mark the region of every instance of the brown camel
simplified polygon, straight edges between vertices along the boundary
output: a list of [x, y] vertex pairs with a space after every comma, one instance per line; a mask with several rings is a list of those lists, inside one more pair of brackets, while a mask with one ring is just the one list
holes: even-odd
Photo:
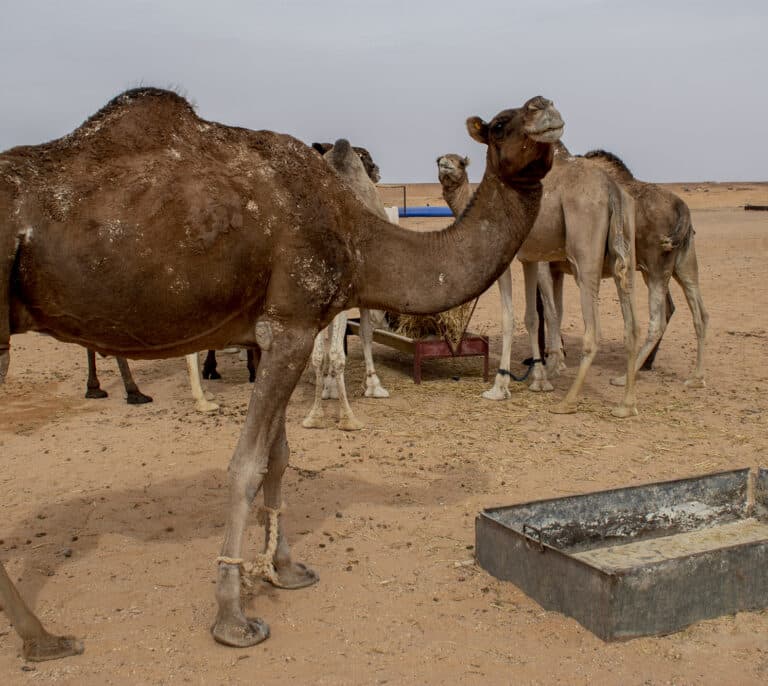
[[[252, 568], [242, 558], [245, 527], [252, 502], [263, 486], [267, 545], [256, 571], [281, 588], [299, 588], [318, 582], [316, 573], [292, 560], [281, 516], [281, 481], [289, 456], [285, 425], [286, 406], [310, 356], [316, 334], [342, 310], [359, 306], [417, 314], [442, 311], [480, 295], [505, 270], [532, 227], [543, 195], [540, 181], [548, 172], [564, 124], [551, 102], [538, 96], [519, 108], [502, 111], [487, 124], [475, 116], [466, 121], [470, 136], [487, 145], [486, 172], [473, 201], [459, 220], [445, 230], [421, 233], [394, 226], [366, 210], [313, 150], [290, 136], [229, 126], [200, 119], [186, 100], [168, 91], [143, 87], [118, 96], [70, 135], [43, 145], [14, 148], [0, 155], [0, 379], [7, 375], [11, 334], [35, 330], [109, 354], [137, 358], [168, 358], [231, 345], [258, 348], [257, 374], [245, 423], [229, 468], [231, 501], [218, 568], [218, 613], [211, 633], [219, 643], [249, 647], [269, 637], [267, 624], [245, 616], [240, 603], [241, 581]], [[44, 660], [82, 652], [79, 640], [47, 634], [0, 564], [0, 602], [23, 640], [26, 659]]]
[[[621, 159], [609, 152], [596, 150], [587, 153], [583, 156], [608, 173], [634, 200], [636, 216], [636, 245], [637, 267], [641, 272], [648, 288], [650, 322], [647, 337], [637, 357], [636, 369], [640, 369], [648, 361], [652, 362], [674, 308], [669, 291], [669, 279], [673, 276], [682, 288], [691, 311], [697, 340], [697, 357], [693, 375], [686, 381], [686, 385], [699, 388], [705, 386], [703, 359], [708, 316], [701, 297], [698, 280], [698, 269], [690, 211], [685, 202], [674, 194], [654, 184], [637, 180]], [[613, 381], [621, 384], [624, 380], [620, 378]]]
[[[551, 293], [551, 279], [539, 263], [555, 262], [559, 272], [573, 273], [579, 287], [585, 328], [582, 357], [576, 377], [564, 399], [551, 409], [557, 413], [575, 413], [577, 396], [596, 353], [600, 335], [598, 312], [598, 296], [601, 276], [613, 276], [616, 285], [624, 320], [627, 374], [625, 393], [621, 404], [611, 411], [614, 416], [623, 418], [637, 414], [634, 387], [637, 328], [633, 299], [634, 243], [634, 224], [630, 198], [604, 173], [588, 162], [567, 155], [562, 145], [557, 143], [553, 168], [543, 181], [544, 191], [540, 212], [533, 229], [516, 256], [523, 265], [526, 295], [525, 322], [532, 350], [531, 391], [553, 390], [546, 374], [556, 374], [560, 360], [552, 354], [545, 369], [538, 339], [538, 315], [536, 309], [536, 288], [541, 284], [546, 318], [551, 321], [556, 317], [554, 301], [563, 291]], [[509, 398], [511, 346], [514, 327], [513, 321], [511, 272], [508, 268], [498, 280], [502, 303], [502, 327], [503, 339], [501, 365], [492, 388], [482, 394], [486, 399], [499, 400]], [[467, 159], [451, 153], [438, 158], [438, 174], [446, 201], [456, 215], [460, 213], [468, 196]], [[549, 325], [549, 351], [561, 349], [559, 326]]]

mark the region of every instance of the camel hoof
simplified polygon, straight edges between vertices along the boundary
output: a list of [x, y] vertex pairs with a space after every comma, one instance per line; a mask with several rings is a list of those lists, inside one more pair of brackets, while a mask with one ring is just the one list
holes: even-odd
[[505, 388], [504, 389], [500, 389], [494, 386], [494, 387], [482, 393], [482, 398], [487, 400], [500, 401], [506, 400], [511, 398], [511, 394], [509, 390]]
[[616, 386], [622, 387], [626, 386], [626, 375], [621, 375], [619, 376], [610, 378], [610, 384]]
[[385, 388], [381, 386], [375, 386], [366, 388], [365, 393], [365, 397], [374, 398], [389, 398], [390, 396], [389, 392]]
[[223, 377], [215, 370], [207, 370], [203, 369], [202, 376], [204, 380], [219, 380]]
[[88, 389], [85, 395], [85, 398], [90, 399], [100, 399], [108, 397], [108, 393], [100, 388], [95, 388], [93, 389]]
[[301, 563], [291, 563], [284, 567], [276, 566], [276, 571], [278, 578], [278, 583], [274, 584], [276, 587], [288, 590], [294, 590], [304, 588], [315, 584], [319, 582], [319, 576], [315, 571]]
[[692, 389], [701, 389], [706, 387], [705, 379], [700, 377], [693, 377], [685, 381], [685, 387]]
[[138, 405], [153, 402], [153, 398], [138, 391], [136, 392], [128, 393], [126, 397], [126, 403], [133, 405]]
[[217, 620], [211, 630], [214, 639], [219, 643], [233, 647], [250, 647], [256, 645], [270, 637], [270, 630], [268, 624], [258, 618], [246, 619], [242, 622], [228, 622], [221, 620]]
[[217, 403], [211, 402], [207, 400], [201, 400], [196, 403], [196, 410], [203, 413], [211, 412], [215, 411], [219, 409], [219, 405]]
[[561, 402], [549, 408], [550, 413], [557, 414], [573, 414], [577, 412], [577, 403], [572, 403]]
[[534, 379], [529, 386], [529, 390], [533, 392], [550, 392], [554, 390], [553, 386], [548, 380], [544, 380]]
[[204, 391], [204, 396], [205, 400], [211, 401], [215, 398], [214, 394], [209, 391]]
[[365, 425], [355, 418], [347, 418], [345, 419], [340, 419], [338, 425], [338, 429], [345, 431], [357, 431], [363, 429]]
[[611, 415], [616, 418], [627, 418], [633, 416], [637, 416], [638, 414], [637, 408], [634, 406], [629, 407], [624, 405], [619, 406], [615, 407], [611, 410]]
[[320, 429], [325, 428], [325, 423], [322, 417], [318, 417], [314, 415], [308, 415], [302, 422], [302, 427], [310, 429]]
[[24, 642], [22, 650], [22, 654], [26, 660], [36, 662], [59, 659], [70, 656], [81, 655], [84, 651], [84, 646], [83, 642], [71, 636], [56, 636], [47, 634], [39, 639], [31, 639]]

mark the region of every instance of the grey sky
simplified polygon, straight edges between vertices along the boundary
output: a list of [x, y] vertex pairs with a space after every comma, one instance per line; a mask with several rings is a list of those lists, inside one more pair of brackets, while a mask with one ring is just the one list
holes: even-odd
[[38, 1], [0, 0], [0, 91], [3, 95], [0, 148], [45, 141], [69, 132], [119, 91], [138, 85], [175, 86], [197, 104], [200, 116], [232, 124], [283, 131], [308, 142], [345, 137], [370, 149], [386, 181], [435, 181], [435, 157], [448, 151], [470, 155], [473, 180], [481, 177], [485, 153], [464, 132], [465, 117], [476, 114], [486, 119], [539, 93], [553, 99], [566, 120], [565, 143], [576, 153], [600, 146], [619, 154], [639, 177], [654, 181], [768, 180], [768, 2], [764, 0], [699, 1], [509, 0], [440, 1], [290, 0], [269, 3], [243, 0], [80, 0]]

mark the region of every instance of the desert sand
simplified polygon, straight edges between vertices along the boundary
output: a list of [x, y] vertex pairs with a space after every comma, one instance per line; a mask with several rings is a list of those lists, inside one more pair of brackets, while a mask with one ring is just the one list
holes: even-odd
[[[346, 381], [364, 430], [345, 434], [334, 427], [335, 402], [328, 401], [328, 429], [310, 431], [300, 426], [313, 397], [313, 373], [306, 371], [288, 408], [291, 465], [285, 479], [286, 522], [296, 557], [320, 572], [319, 586], [293, 592], [260, 585], [246, 601], [251, 612], [271, 623], [271, 639], [244, 651], [217, 646], [208, 633], [215, 614], [214, 582], [228, 499], [226, 470], [250, 397], [246, 366], [236, 355], [219, 355], [222, 381], [206, 382], [222, 409], [206, 416], [194, 411], [183, 359], [133, 362], [140, 389], [154, 397], [152, 405], [127, 406], [114, 360], [98, 360], [106, 400], [85, 400], [86, 351], [33, 333], [14, 337], [8, 382], [0, 391], [0, 554], [25, 597], [53, 632], [75, 634], [87, 642], [83, 656], [29, 666], [19, 657], [20, 640], [0, 613], [0, 684], [81, 684], [484, 684], [756, 684], [768, 681], [768, 612], [748, 612], [702, 622], [668, 636], [605, 644], [571, 619], [543, 609], [511, 584], [495, 580], [473, 562], [474, 518], [481, 508], [768, 464], [768, 269], [768, 212], [744, 212], [744, 203], [768, 204], [768, 184], [670, 184], [693, 209], [703, 299], [710, 315], [705, 389], [687, 390], [683, 384], [693, 365], [696, 344], [689, 313], [678, 285], [671, 286], [677, 308], [652, 371], [638, 377], [638, 417], [616, 421], [608, 413], [622, 392], [607, 382], [622, 366], [621, 320], [612, 281], [603, 282], [601, 302], [602, 343], [575, 416], [555, 416], [546, 411], [569, 387], [580, 348], [581, 323], [575, 284], [567, 280], [564, 335], [569, 367], [550, 394], [534, 394], [515, 383], [511, 401], [483, 401], [480, 358], [424, 362], [424, 383], [413, 385], [409, 358], [377, 344], [373, 352], [390, 400], [362, 398], [364, 369], [359, 341], [351, 337]], [[495, 286], [481, 297], [470, 328], [490, 335], [493, 370], [500, 351], [499, 297]], [[516, 327], [513, 361], [529, 356], [523, 326], [521, 269], [514, 267]], [[409, 185], [408, 204], [442, 204], [437, 184]], [[636, 298], [643, 328], [647, 322], [646, 291], [639, 277]], [[263, 535], [254, 515], [248, 542], [260, 548]], [[437, 228], [447, 219], [404, 221], [413, 228]], [[381, 191], [394, 205], [401, 190]]]

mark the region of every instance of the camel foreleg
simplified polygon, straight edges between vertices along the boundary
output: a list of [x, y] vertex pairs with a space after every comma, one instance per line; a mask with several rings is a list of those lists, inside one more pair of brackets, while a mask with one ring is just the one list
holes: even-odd
[[512, 339], [514, 334], [514, 312], [512, 298], [512, 287], [511, 264], [502, 274], [497, 281], [501, 299], [502, 350], [499, 369], [495, 378], [493, 387], [481, 394], [483, 398], [491, 400], [504, 400], [512, 397], [509, 389]]
[[195, 353], [185, 356], [188, 372], [192, 396], [195, 401], [195, 406], [198, 411], [203, 412], [208, 412], [217, 410], [219, 405], [211, 401], [212, 395], [204, 392], [202, 384], [198, 353]]
[[[373, 319], [374, 315], [371, 310], [360, 308], [360, 336], [362, 345], [366, 371], [365, 388], [365, 397], [382, 398], [388, 398], [390, 394], [383, 386], [376, 372], [373, 360], [372, 351], [373, 336], [374, 324]], [[384, 319], [382, 311], [375, 311], [376, 314], [381, 313], [376, 319]]]
[[88, 376], [87, 381], [87, 388], [85, 398], [90, 399], [99, 399], [108, 397], [108, 392], [100, 388], [100, 382], [97, 375], [95, 353], [92, 349], [87, 349]]
[[324, 385], [324, 374], [323, 369], [325, 358], [325, 350], [328, 333], [327, 327], [318, 333], [314, 340], [311, 357], [312, 363], [315, 373], [315, 395], [313, 405], [309, 412], [301, 423], [306, 428], [325, 428], [324, 414], [322, 404]]
[[[644, 361], [640, 369], [642, 371], [651, 371], [660, 347], [663, 336], [657, 342]], [[667, 283], [667, 290], [665, 298], [665, 308], [664, 316], [666, 321], [665, 330], [668, 325], [676, 309]]]
[[71, 636], [58, 636], [48, 633], [35, 615], [26, 604], [5, 570], [4, 566], [0, 562], [0, 600], [4, 609], [10, 620], [23, 642], [22, 653], [25, 659], [31, 661], [41, 661], [57, 659], [83, 653], [84, 647], [82, 642]]
[[346, 362], [346, 356], [344, 352], [344, 337], [346, 332], [347, 320], [346, 312], [341, 312], [332, 321], [328, 355], [329, 373], [334, 382], [337, 390], [339, 403], [339, 429], [346, 431], [353, 431], [362, 429], [363, 425], [354, 415], [349, 403], [347, 395], [344, 375]]
[[217, 589], [218, 614], [212, 629], [213, 637], [220, 643], [240, 647], [253, 646], [269, 637], [269, 628], [262, 620], [247, 618], [242, 609], [240, 599], [243, 562], [242, 551], [247, 518], [252, 503], [259, 491], [265, 476], [271, 471], [269, 501], [273, 506], [278, 504], [280, 479], [288, 457], [287, 444], [275, 443], [284, 436], [284, 420], [287, 403], [299, 379], [311, 352], [316, 332], [311, 330], [279, 327], [279, 338], [268, 322], [262, 320], [257, 325], [257, 335], [261, 356], [245, 423], [229, 468], [230, 492], [230, 509], [221, 554], [219, 558]]
[[[637, 415], [635, 384], [636, 373], [641, 364], [641, 357], [637, 355], [637, 342], [639, 335], [639, 328], [636, 317], [633, 294], [633, 270], [625, 275], [614, 274], [614, 277], [623, 317], [626, 354], [627, 360], [626, 364], [627, 370], [625, 377], [624, 392], [622, 403], [611, 411], [612, 416], [619, 418], [625, 418]], [[659, 302], [654, 313], [652, 310], [649, 339], [646, 343], [647, 349], [651, 349], [663, 332], [662, 323], [666, 324], [663, 314], [664, 300], [663, 296], [665, 289], [663, 284], [652, 284], [655, 292], [654, 300]]]
[[598, 300], [600, 273], [600, 269], [594, 268], [586, 271], [594, 276], [589, 282], [579, 281], [579, 292], [585, 328], [582, 346], [582, 354], [576, 376], [564, 399], [551, 408], [551, 412], [558, 414], [576, 413], [577, 409], [577, 399], [589, 369], [597, 352], [600, 338]]
[[547, 377], [547, 373], [539, 343], [538, 329], [539, 325], [539, 317], [536, 306], [539, 264], [534, 262], [530, 263], [526, 262], [523, 266], [526, 302], [525, 317], [525, 324], [529, 339], [532, 356], [532, 370], [531, 375], [532, 379], [528, 389], [535, 392], [552, 392], [553, 388]]
[[[547, 333], [547, 354], [546, 369], [548, 378], [554, 378], [566, 370], [562, 333], [563, 301], [563, 291], [564, 273], [546, 265], [548, 276], [546, 287], [541, 289], [544, 294], [543, 301]], [[541, 287], [542, 272], [541, 267], [538, 276]], [[551, 293], [551, 302], [548, 301]]]

